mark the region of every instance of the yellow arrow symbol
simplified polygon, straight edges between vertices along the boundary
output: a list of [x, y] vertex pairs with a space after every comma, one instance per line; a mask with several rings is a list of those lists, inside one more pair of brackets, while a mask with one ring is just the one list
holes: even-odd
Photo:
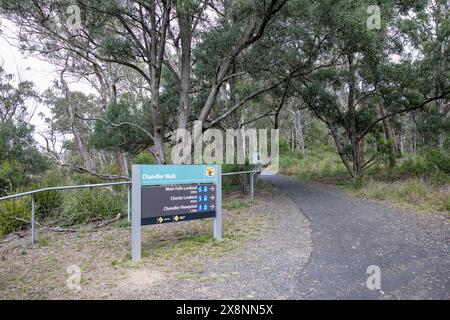
[[159, 222], [157, 223], [162, 223], [163, 222], [163, 218], [161, 217], [159, 217], [157, 221]]

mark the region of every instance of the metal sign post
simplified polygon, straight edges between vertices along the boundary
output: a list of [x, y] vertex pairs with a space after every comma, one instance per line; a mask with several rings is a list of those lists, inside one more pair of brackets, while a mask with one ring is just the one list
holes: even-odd
[[222, 240], [222, 177], [221, 166], [218, 166], [217, 171], [216, 197], [216, 204], [217, 208], [216, 212], [216, 216], [214, 220], [214, 230], [213, 234], [215, 239], [219, 241]]
[[132, 225], [131, 245], [132, 247], [132, 261], [140, 261], [141, 257], [141, 165], [133, 165], [132, 168], [132, 221], [131, 219]]
[[132, 246], [132, 261], [139, 261], [141, 257], [141, 226], [154, 224], [173, 223], [197, 219], [214, 218], [214, 237], [217, 241], [222, 239], [222, 181], [220, 165], [133, 165], [132, 170]]

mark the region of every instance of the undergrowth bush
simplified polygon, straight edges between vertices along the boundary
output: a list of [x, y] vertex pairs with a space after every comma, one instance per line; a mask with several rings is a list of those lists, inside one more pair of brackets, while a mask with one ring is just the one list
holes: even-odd
[[425, 200], [429, 191], [427, 186], [422, 179], [411, 179], [402, 184], [398, 189], [397, 193], [399, 197], [401, 197], [403, 201], [408, 201], [411, 203], [416, 203], [422, 200]]
[[332, 177], [340, 175], [345, 175], [346, 171], [338, 155], [330, 151], [321, 149], [321, 150], [310, 151], [305, 158], [301, 159], [301, 154], [297, 151], [289, 152], [280, 158], [280, 170], [282, 174], [293, 175], [305, 180], [315, 179], [323, 177]]
[[92, 221], [100, 219], [109, 219], [114, 217], [119, 213], [126, 214], [126, 200], [125, 193], [120, 193], [112, 192], [107, 189], [84, 189], [75, 191], [68, 197], [64, 207], [64, 216], [67, 225], [92, 222]]
[[0, 202], [0, 238], [8, 234], [13, 231], [29, 226], [26, 222], [23, 222], [15, 218], [23, 219], [29, 221], [31, 217], [31, 202], [30, 197], [22, 197], [14, 199]]
[[37, 219], [45, 219], [61, 215], [61, 212], [63, 208], [64, 202], [64, 196], [63, 191], [48, 191], [44, 192], [35, 194], [36, 204], [36, 211]]
[[400, 174], [407, 174], [430, 178], [434, 181], [441, 184], [450, 183], [450, 153], [435, 149], [425, 149], [415, 156], [413, 155], [407, 155], [399, 164], [396, 169], [396, 172]]
[[443, 202], [443, 206], [445, 209], [446, 210], [450, 213], [450, 195], [448, 195], [444, 197]]

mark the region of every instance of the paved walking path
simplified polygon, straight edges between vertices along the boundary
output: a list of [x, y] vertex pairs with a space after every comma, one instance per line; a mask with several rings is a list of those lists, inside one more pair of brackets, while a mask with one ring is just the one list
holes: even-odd
[[[448, 216], [437, 214], [415, 213], [391, 207], [381, 203], [354, 198], [332, 188], [303, 182], [282, 176], [268, 176], [261, 179], [278, 187], [287, 193], [311, 222], [313, 250], [309, 261], [297, 278], [297, 290], [291, 295], [292, 299], [450, 299], [450, 258], [449, 254], [450, 224]], [[365, 284], [369, 276], [366, 272], [369, 265], [378, 265], [381, 270], [381, 290], [370, 291]]]

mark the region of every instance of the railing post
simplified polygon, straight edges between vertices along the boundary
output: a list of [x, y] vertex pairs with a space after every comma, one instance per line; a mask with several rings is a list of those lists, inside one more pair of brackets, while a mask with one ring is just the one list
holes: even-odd
[[250, 176], [250, 189], [251, 199], [253, 202], [254, 196], [254, 173], [251, 173]]
[[128, 222], [132, 221], [131, 220], [131, 184], [128, 188], [128, 198], [127, 196], [128, 202], [127, 212], [128, 218]]
[[31, 224], [31, 239], [33, 246], [35, 243], [36, 238], [35, 235], [35, 194], [33, 194], [31, 195], [32, 199], [32, 207]]

